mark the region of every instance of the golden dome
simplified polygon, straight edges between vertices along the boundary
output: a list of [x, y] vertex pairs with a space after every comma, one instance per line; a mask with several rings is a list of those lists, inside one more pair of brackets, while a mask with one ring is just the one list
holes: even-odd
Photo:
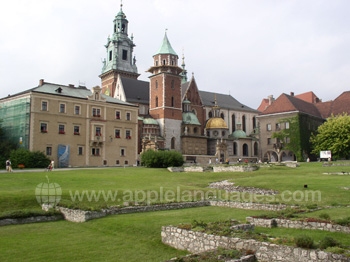
[[207, 123], [206, 125], [206, 129], [228, 129], [228, 128], [225, 122], [222, 118], [216, 117], [214, 118], [210, 118]]

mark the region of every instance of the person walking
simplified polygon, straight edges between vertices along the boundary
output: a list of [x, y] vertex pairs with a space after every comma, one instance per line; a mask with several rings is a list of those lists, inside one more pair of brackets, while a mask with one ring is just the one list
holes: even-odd
[[9, 172], [10, 160], [8, 160], [10, 159], [6, 160], [6, 171]]

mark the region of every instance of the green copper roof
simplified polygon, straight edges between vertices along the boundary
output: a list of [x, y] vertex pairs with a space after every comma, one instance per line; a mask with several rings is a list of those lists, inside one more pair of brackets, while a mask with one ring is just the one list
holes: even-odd
[[143, 120], [143, 124], [150, 125], [159, 125], [157, 121], [155, 119], [151, 118], [146, 118]]
[[236, 130], [236, 131], [232, 133], [232, 136], [235, 138], [245, 138], [247, 137], [246, 133], [242, 130]]
[[186, 99], [186, 100], [183, 101], [184, 104], [191, 104], [191, 102], [190, 101]]
[[200, 122], [199, 122], [197, 117], [194, 113], [190, 112], [184, 112], [183, 115], [183, 124], [194, 125], [201, 125]]
[[162, 54], [170, 54], [175, 55], [177, 56], [176, 52], [174, 50], [171, 45], [169, 41], [166, 32], [165, 34], [162, 45], [158, 50], [155, 55]]

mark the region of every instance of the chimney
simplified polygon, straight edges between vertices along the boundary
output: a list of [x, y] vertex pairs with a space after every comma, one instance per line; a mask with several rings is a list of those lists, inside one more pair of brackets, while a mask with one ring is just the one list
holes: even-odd
[[275, 99], [274, 100], [273, 95], [269, 95], [271, 96], [268, 96], [269, 104], [270, 105], [273, 103]]
[[45, 83], [44, 80], [45, 79], [40, 79], [39, 82], [39, 86], [41, 86]]
[[294, 96], [294, 92], [290, 92], [290, 96]]

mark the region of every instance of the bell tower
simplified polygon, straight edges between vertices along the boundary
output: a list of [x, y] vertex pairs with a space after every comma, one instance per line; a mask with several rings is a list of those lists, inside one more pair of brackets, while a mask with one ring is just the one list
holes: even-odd
[[103, 61], [103, 66], [102, 71], [100, 76], [101, 80], [102, 92], [105, 94], [113, 97], [115, 92], [116, 84], [119, 75], [120, 76], [130, 78], [137, 79], [139, 75], [136, 64], [136, 59], [133, 55], [133, 49], [135, 45], [133, 41], [133, 35], [129, 39], [128, 32], [128, 21], [122, 9], [123, 5], [121, 3], [119, 12], [113, 22], [113, 33], [112, 37], [108, 36], [106, 45], [105, 46], [107, 53], [107, 57]]
[[161, 130], [161, 134], [165, 140], [165, 148], [173, 149], [179, 151], [181, 150], [181, 133], [182, 115], [181, 86], [182, 76], [179, 74], [183, 71], [178, 65], [178, 56], [172, 47], [169, 41], [166, 32], [161, 46], [153, 57], [154, 61], [154, 65], [147, 71], [152, 74], [150, 77], [150, 103], [149, 111], [151, 116], [158, 121]]

